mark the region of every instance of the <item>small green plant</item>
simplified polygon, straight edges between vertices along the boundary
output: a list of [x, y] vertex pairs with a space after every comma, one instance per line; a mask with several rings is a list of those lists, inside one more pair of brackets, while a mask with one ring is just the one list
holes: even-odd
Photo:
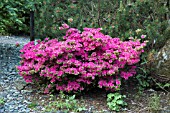
[[0, 105], [1, 105], [5, 104], [5, 100], [2, 98], [0, 98]]
[[136, 79], [138, 83], [138, 87], [139, 91], [142, 91], [146, 88], [150, 87], [152, 80], [151, 81], [151, 76], [148, 76], [149, 73], [151, 73], [150, 65], [149, 67], [147, 66], [149, 61], [150, 60], [146, 58], [148, 57], [147, 53], [145, 53], [141, 55], [141, 62], [139, 67], [138, 65], [137, 72], [138, 72], [136, 76], [135, 75], [135, 79]]
[[153, 94], [153, 96], [149, 98], [149, 101], [148, 99], [149, 102], [148, 104], [149, 108], [150, 113], [151, 112], [155, 111], [160, 110], [160, 98], [157, 94]]
[[164, 83], [166, 84], [161, 83], [157, 83], [158, 87], [160, 87], [164, 89], [165, 88], [170, 88], [170, 83]]
[[109, 93], [107, 96], [107, 104], [109, 108], [110, 109], [115, 111], [119, 111], [121, 107], [123, 107], [127, 105], [127, 104], [124, 100], [123, 102], [123, 98], [127, 97], [124, 95], [122, 95], [118, 93]]
[[138, 74], [136, 77], [138, 81], [139, 85], [138, 83], [138, 87], [139, 91], [143, 91], [145, 88], [149, 87], [151, 81], [149, 77], [146, 76], [148, 75], [144, 75]]
[[164, 83], [158, 82], [154, 79], [152, 79], [155, 83], [156, 84], [156, 88], [160, 89], [168, 93], [170, 88], [170, 83]]
[[38, 105], [37, 104], [36, 102], [30, 102], [32, 103], [28, 104], [28, 108], [34, 108]]
[[82, 107], [82, 106], [78, 104], [77, 100], [75, 99], [75, 95], [70, 96], [66, 95], [62, 92], [61, 91], [57, 98], [55, 97], [53, 96], [55, 95], [49, 95], [51, 96], [50, 98], [51, 102], [46, 106], [45, 107], [45, 111], [43, 112], [53, 112], [57, 110], [61, 110], [66, 113], [70, 112], [71, 111], [76, 112], [80, 112], [87, 109], [84, 108], [86, 107]]

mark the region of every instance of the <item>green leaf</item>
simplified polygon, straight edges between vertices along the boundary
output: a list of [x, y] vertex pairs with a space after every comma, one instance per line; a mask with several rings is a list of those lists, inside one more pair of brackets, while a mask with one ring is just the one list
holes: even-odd
[[117, 100], [117, 102], [116, 103], [120, 105], [123, 105], [124, 101], [122, 100]]
[[170, 83], [167, 83], [163, 86], [166, 87], [170, 87]]

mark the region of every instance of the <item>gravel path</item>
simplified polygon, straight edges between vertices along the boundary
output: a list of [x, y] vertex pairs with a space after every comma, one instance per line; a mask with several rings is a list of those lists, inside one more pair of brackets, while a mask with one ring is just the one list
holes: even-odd
[[21, 44], [22, 45], [23, 45], [29, 42], [30, 38], [29, 40], [29, 37], [25, 37], [15, 36], [0, 36], [0, 43], [3, 44], [16, 44], [17, 42]]
[[[7, 50], [11, 48], [5, 46], [10, 46], [15, 49], [15, 44], [18, 42], [21, 46], [21, 47], [28, 42], [29, 42], [29, 38], [27, 37], [6, 36], [5, 36], [0, 36], [0, 43], [1, 47], [5, 47], [0, 49], [8, 49], [6, 50], [1, 50], [0, 59], [0, 101], [4, 101], [4, 105], [0, 103], [0, 113], [30, 113], [31, 111], [28, 107], [28, 106], [31, 102], [30, 103], [28, 96], [30, 95], [31, 97], [31, 90], [23, 90], [21, 91], [26, 84], [23, 80], [22, 77], [19, 76], [14, 68], [15, 68], [13, 63], [15, 63], [17, 62], [14, 62], [15, 58], [13, 58], [9, 55], [7, 54], [11, 54], [9, 50]], [[8, 53], [3, 53], [2, 51], [6, 51]], [[17, 55], [16, 57], [18, 57]], [[15, 51], [14, 52], [15, 54]], [[10, 65], [12, 66], [9, 66]]]
[[[9, 75], [3, 74], [1, 72], [0, 79], [0, 88], [1, 86], [0, 97], [2, 99], [4, 99], [5, 103], [0, 109], [0, 113], [29, 113], [30, 111], [30, 110], [27, 106], [30, 102], [25, 99], [24, 97], [24, 93], [21, 93], [19, 89], [18, 90], [16, 86], [16, 82], [17, 84], [20, 80], [22, 84], [20, 85], [24, 84], [21, 77], [15, 74], [14, 75], [10, 74]], [[21, 85], [20, 87], [22, 87]]]

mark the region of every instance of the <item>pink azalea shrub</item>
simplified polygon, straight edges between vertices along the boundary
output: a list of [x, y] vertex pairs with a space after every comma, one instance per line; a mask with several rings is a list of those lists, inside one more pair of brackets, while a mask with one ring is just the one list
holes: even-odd
[[48, 38], [43, 41], [38, 41], [37, 45], [33, 42], [30, 42], [23, 47], [20, 51], [22, 60], [20, 61], [21, 65], [17, 67], [20, 75], [24, 78], [26, 82], [37, 82], [41, 79], [45, 79], [47, 86], [45, 90], [45, 94], [49, 92], [51, 88], [55, 87], [56, 90], [68, 92], [75, 92], [84, 90], [93, 86], [95, 87], [97, 86], [101, 88], [105, 88], [108, 90], [114, 90], [118, 89], [121, 84], [121, 79], [127, 79], [132, 76], [136, 74], [136, 68], [135, 64], [137, 64], [140, 60], [140, 56], [143, 51], [144, 46], [146, 46], [146, 41], [141, 43], [139, 39], [131, 39], [128, 41], [122, 41], [118, 38], [113, 38], [107, 35], [105, 35], [100, 32], [100, 28], [96, 29], [92, 28], [84, 28], [84, 32], [81, 32], [77, 29], [73, 28], [69, 28], [69, 25], [64, 24], [60, 29], [67, 29], [66, 34], [63, 38], [63, 41], [59, 41], [56, 39], [49, 40]]

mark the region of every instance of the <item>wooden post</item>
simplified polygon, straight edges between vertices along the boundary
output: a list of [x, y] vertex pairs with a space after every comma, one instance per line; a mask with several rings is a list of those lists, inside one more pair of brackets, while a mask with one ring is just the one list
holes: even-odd
[[98, 0], [98, 23], [99, 27], [101, 27], [100, 18], [100, 0]]
[[[170, 9], [170, 0], [167, 0], [167, 4], [166, 5], [169, 11]], [[166, 17], [169, 22], [170, 18], [169, 13], [168, 11], [166, 16], [168, 17]]]
[[30, 41], [34, 41], [35, 40], [34, 37], [34, 11], [30, 11]]

